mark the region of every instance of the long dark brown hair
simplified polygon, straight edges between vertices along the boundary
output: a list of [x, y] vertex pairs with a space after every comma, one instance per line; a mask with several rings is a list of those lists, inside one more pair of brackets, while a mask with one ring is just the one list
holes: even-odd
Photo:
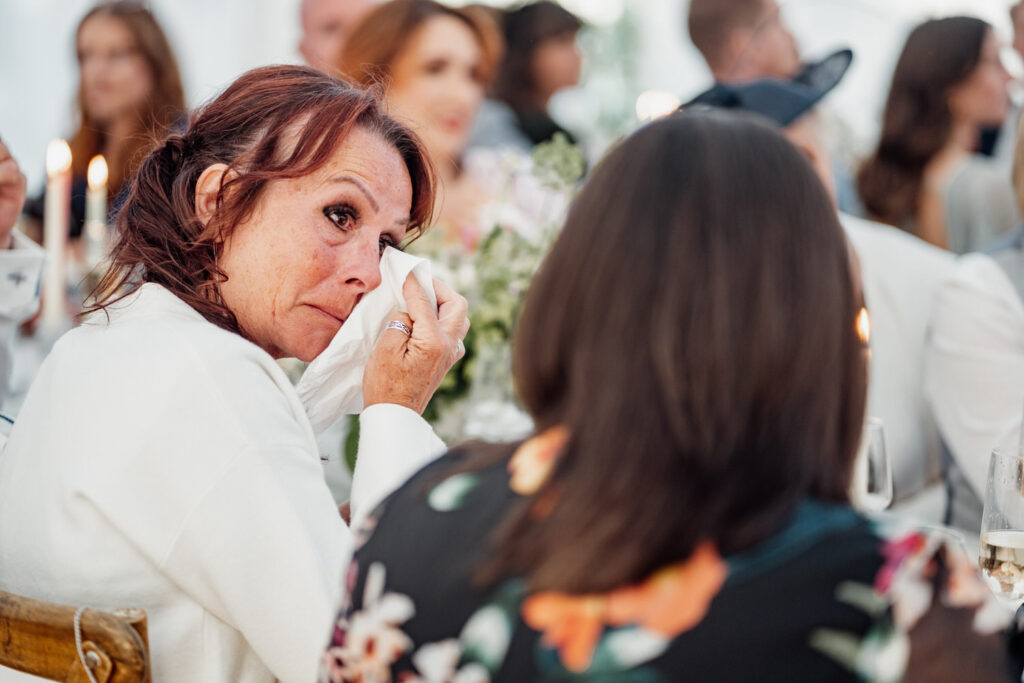
[[[355, 127], [361, 126], [391, 144], [402, 157], [411, 178], [413, 195], [408, 235], [412, 240], [425, 228], [433, 210], [435, 173], [416, 135], [383, 113], [378, 98], [314, 69], [300, 66], [269, 66], [248, 71], [211, 102], [195, 113], [184, 135], [171, 135], [143, 160], [126, 203], [117, 217], [117, 239], [111, 253], [111, 267], [98, 286], [99, 302], [85, 313], [102, 309], [127, 295], [140, 281], [161, 284], [216, 325], [241, 334], [234, 314], [220, 301], [219, 286], [226, 276], [217, 266], [218, 253], [234, 229], [254, 212], [269, 181], [301, 177], [320, 169]], [[221, 162], [235, 173], [225, 173], [217, 196], [215, 213], [204, 227], [195, 214], [196, 182], [205, 169]]]
[[[116, 196], [125, 180], [130, 176], [145, 150], [154, 144], [173, 123], [185, 115], [185, 99], [179, 69], [167, 38], [153, 15], [141, 2], [119, 0], [99, 4], [87, 13], [79, 23], [76, 33], [76, 48], [83, 26], [94, 17], [109, 17], [119, 20], [130, 32], [135, 42], [135, 48], [144, 59], [151, 73], [153, 89], [138, 112], [136, 128], [107, 158], [109, 170], [108, 188], [111, 195]], [[104, 152], [107, 134], [85, 106], [81, 83], [76, 101], [81, 123], [70, 141], [73, 163], [73, 174], [84, 177], [89, 162], [93, 156]]]
[[[775, 129], [745, 113], [707, 111], [685, 113], [651, 124], [626, 140], [598, 166], [572, 207], [564, 229], [531, 286], [514, 341], [514, 373], [520, 395], [539, 430], [562, 424], [571, 435], [548, 483], [507, 516], [480, 577], [525, 576], [535, 590], [599, 592], [642, 579], [656, 569], [689, 556], [699, 542], [712, 541], [723, 555], [745, 549], [776, 531], [802, 499], [845, 502], [865, 407], [866, 359], [854, 326], [860, 303], [852, 282], [847, 244], [829, 196], [808, 162]], [[540, 520], [530, 513], [535, 501], [558, 499], [550, 515]]]
[[505, 55], [499, 66], [493, 87], [495, 96], [518, 110], [541, 107], [545, 104], [543, 94], [539, 92], [533, 66], [534, 56], [538, 47], [545, 41], [565, 35], [574, 35], [582, 28], [583, 22], [573, 14], [556, 3], [549, 0], [539, 0], [508, 11], [502, 21], [505, 43]]
[[948, 144], [952, 132], [953, 118], [948, 102], [949, 90], [964, 81], [978, 66], [985, 37], [992, 27], [978, 18], [960, 16], [927, 21], [915, 28], [907, 39], [897, 63], [883, 115], [882, 128], [877, 149], [861, 168], [856, 179], [860, 197], [869, 215], [878, 220], [905, 228], [917, 218], [926, 166], [939, 151]]

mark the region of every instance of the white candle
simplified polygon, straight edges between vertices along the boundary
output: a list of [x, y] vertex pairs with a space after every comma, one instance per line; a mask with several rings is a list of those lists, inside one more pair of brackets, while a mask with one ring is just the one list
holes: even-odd
[[88, 186], [86, 197], [85, 232], [87, 241], [86, 250], [86, 265], [89, 270], [94, 269], [104, 258], [106, 249], [107, 229], [106, 215], [107, 211], [107, 191], [108, 169], [105, 159], [102, 155], [97, 155], [90, 161], [87, 174]]
[[46, 155], [47, 181], [45, 198], [44, 245], [47, 257], [43, 296], [42, 326], [43, 332], [54, 336], [63, 330], [67, 316], [65, 282], [65, 253], [69, 229], [71, 169], [72, 156], [68, 143], [60, 138], [49, 142]]

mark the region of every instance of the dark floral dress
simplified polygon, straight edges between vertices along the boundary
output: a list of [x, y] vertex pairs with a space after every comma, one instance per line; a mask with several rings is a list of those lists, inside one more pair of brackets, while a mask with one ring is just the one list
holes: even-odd
[[848, 508], [806, 501], [779, 534], [739, 555], [721, 558], [709, 543], [698, 548], [688, 560], [663, 568], [642, 582], [602, 594], [529, 593], [518, 578], [479, 590], [471, 579], [487, 549], [489, 535], [518, 496], [538, 491], [555, 457], [557, 438], [544, 434], [525, 443], [510, 458], [488, 468], [444, 476], [459, 465], [460, 455], [449, 455], [428, 466], [381, 506], [361, 527], [369, 537], [355, 555], [348, 574], [345, 600], [321, 666], [320, 681], [459, 683], [553, 681], [653, 683], [667, 681], [1021, 681], [1021, 664], [1012, 653], [1018, 645], [1010, 611], [993, 597], [956, 541], [941, 531], [898, 530], [895, 522], [866, 519]]

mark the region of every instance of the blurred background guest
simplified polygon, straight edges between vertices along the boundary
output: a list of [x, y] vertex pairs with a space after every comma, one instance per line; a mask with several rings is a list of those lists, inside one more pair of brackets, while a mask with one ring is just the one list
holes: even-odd
[[[0, 139], [0, 411], [6, 398], [12, 370], [11, 343], [17, 326], [37, 310], [39, 299], [39, 291], [44, 255], [40, 248], [15, 229], [26, 195], [26, 179], [4, 142]], [[0, 433], [6, 433], [5, 425], [0, 421]]]
[[896, 66], [884, 113], [878, 146], [858, 173], [858, 187], [863, 204], [871, 217], [902, 228], [932, 244], [959, 253], [976, 250], [1017, 225], [1018, 213], [1006, 169], [977, 153], [981, 128], [1001, 125], [1009, 112], [1007, 88], [1010, 78], [1000, 60], [998, 40], [988, 23], [972, 17], [952, 17], [928, 21], [915, 28], [907, 39]]
[[688, 30], [692, 41], [707, 63], [715, 80], [719, 82], [738, 82], [767, 78], [790, 78], [798, 73], [802, 65], [795, 40], [782, 19], [776, 0], [691, 0], [688, 12]]
[[339, 65], [339, 71], [361, 86], [381, 88], [390, 113], [414, 129], [421, 137], [440, 179], [439, 200], [434, 222], [443, 229], [443, 238], [450, 242], [462, 242], [466, 231], [478, 231], [478, 210], [488, 198], [471, 174], [463, 173], [463, 158], [474, 121], [501, 53], [500, 34], [483, 13], [452, 8], [430, 0], [392, 0], [374, 8], [366, 15], [344, 47]]
[[322, 663], [322, 679], [349, 682], [370, 669], [382, 680], [678, 680], [750, 681], [753, 665], [758, 680], [817, 681], [911, 680], [938, 666], [948, 680], [1006, 681], [1010, 662], [1003, 632], [1012, 614], [999, 606], [963, 554], [922, 533], [898, 534], [858, 515], [846, 505], [864, 415], [867, 359], [854, 327], [861, 300], [851, 277], [849, 251], [831, 199], [805, 158], [769, 125], [732, 111], [680, 114], [644, 127], [604, 158], [573, 205], [566, 226], [534, 281], [517, 330], [515, 372], [523, 400], [539, 431], [523, 444], [465, 446], [430, 465], [399, 490], [367, 522], [375, 530], [350, 566], [347, 598]]
[[[979, 528], [990, 452], [996, 448], [1016, 449], [1019, 445], [1024, 404], [1024, 228], [1020, 228], [990, 245], [985, 254], [965, 255], [939, 292], [934, 309], [928, 350], [924, 389], [933, 407], [942, 437], [948, 449], [952, 501], [951, 521], [959, 526]], [[1013, 168], [1013, 185], [1019, 208], [1024, 212], [1024, 144], [1019, 133]]]
[[[882, 420], [893, 473], [893, 508], [897, 513], [934, 523], [943, 521], [947, 500], [942, 474], [942, 453], [934, 418], [923, 391], [924, 357], [930, 313], [937, 290], [953, 270], [955, 257], [898, 229], [840, 212], [839, 217], [855, 252], [854, 273], [859, 278], [870, 317], [871, 360], [868, 393], [868, 415]], [[827, 189], [833, 190], [832, 164], [825, 139], [819, 103], [844, 77], [851, 55], [840, 53], [806, 67], [807, 81], [768, 79], [733, 85], [719, 84], [696, 98], [693, 103], [749, 111], [766, 117], [781, 127], [785, 135], [811, 163]]]
[[507, 11], [502, 17], [505, 51], [493, 87], [494, 97], [485, 102], [478, 117], [471, 145], [492, 147], [514, 147], [528, 151], [538, 144], [552, 139], [556, 133], [562, 133], [571, 142], [576, 142], [575, 136], [553, 119], [548, 110], [549, 101], [558, 91], [578, 85], [581, 71], [582, 59], [576, 44], [576, 37], [583, 24], [579, 18], [555, 2], [542, 0]]
[[[181, 123], [186, 112], [183, 88], [176, 60], [164, 32], [144, 3], [128, 0], [101, 3], [88, 12], [78, 25], [75, 38], [79, 75], [77, 102], [78, 126], [70, 141], [72, 153], [72, 191], [70, 235], [73, 239], [81, 235], [85, 212], [86, 172], [89, 161], [97, 154], [103, 154], [109, 167], [108, 194], [116, 210], [118, 198], [145, 153], [172, 124]], [[41, 194], [26, 206], [29, 217], [42, 220], [44, 199]]]
[[[692, 42], [704, 59], [717, 83], [740, 83], [768, 78], [785, 79], [806, 77], [797, 44], [785, 22], [776, 0], [691, 0], [687, 17], [687, 26]], [[819, 114], [819, 127], [830, 150], [833, 185], [839, 206], [845, 212], [858, 215], [862, 213], [853, 180], [852, 163], [843, 162], [850, 155], [845, 151], [850, 147], [849, 132], [823, 108]]]
[[[1015, 84], [1011, 84], [1011, 106], [1003, 126], [995, 131], [996, 138], [993, 142], [992, 156], [998, 161], [1008, 166], [1012, 165], [1015, 153], [1018, 125], [1021, 113], [1020, 100], [1020, 89], [1022, 84], [1018, 80]], [[1012, 29], [1012, 39], [1011, 46], [1013, 50], [1020, 59], [1024, 60], [1024, 0], [1011, 5], [1008, 12]]]
[[345, 43], [362, 17], [374, 4], [373, 0], [301, 0], [300, 11], [301, 37], [298, 50], [307, 64], [321, 70], [332, 71], [336, 65]]

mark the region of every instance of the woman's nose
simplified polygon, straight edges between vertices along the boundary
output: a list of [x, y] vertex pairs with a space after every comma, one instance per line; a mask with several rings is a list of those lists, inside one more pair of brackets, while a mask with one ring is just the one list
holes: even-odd
[[483, 92], [479, 84], [471, 76], [465, 76], [456, 79], [449, 91], [460, 105], [468, 109], [473, 109], [482, 98]]
[[348, 245], [341, 273], [347, 285], [355, 286], [364, 292], [371, 291], [380, 285], [382, 281], [380, 269], [380, 255], [379, 238], [367, 231], [367, 235], [361, 235], [357, 243]]

